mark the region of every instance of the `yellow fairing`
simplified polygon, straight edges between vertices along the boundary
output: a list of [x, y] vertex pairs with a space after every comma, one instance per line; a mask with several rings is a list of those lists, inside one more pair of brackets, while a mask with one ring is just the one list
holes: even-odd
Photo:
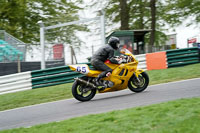
[[73, 67], [73, 65], [69, 65], [69, 66], [72, 71], [76, 71], [76, 68]]
[[122, 90], [127, 88], [129, 79], [130, 79], [133, 74], [137, 69], [137, 66], [138, 62], [130, 62], [132, 63], [123, 64], [119, 65], [116, 69], [114, 69], [111, 76], [109, 77], [104, 78], [104, 80], [109, 80], [113, 82], [114, 82], [114, 86], [111, 88], [107, 88], [104, 90], [99, 92], [101, 93], [115, 91]]
[[135, 73], [136, 76], [138, 77], [139, 74], [145, 71], [142, 69], [137, 69]]
[[131, 57], [132, 57], [130, 62], [126, 64], [122, 64], [117, 67], [115, 67], [114, 71], [113, 69], [112, 75], [109, 77], [104, 78], [104, 80], [109, 80], [113, 82], [114, 82], [114, 86], [110, 88], [106, 88], [105, 90], [101, 91], [99, 91], [100, 93], [116, 91], [126, 89], [128, 86], [128, 82], [131, 77], [132, 77], [133, 73], [136, 73], [136, 77], [137, 76], [144, 71], [141, 69], [137, 69], [138, 62], [133, 54], [127, 53], [124, 54]]

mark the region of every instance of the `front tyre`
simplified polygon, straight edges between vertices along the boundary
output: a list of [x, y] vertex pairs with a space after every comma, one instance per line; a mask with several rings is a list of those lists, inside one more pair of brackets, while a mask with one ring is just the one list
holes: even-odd
[[137, 93], [140, 92], [144, 91], [147, 87], [149, 83], [149, 78], [147, 73], [146, 72], [142, 72], [142, 73], [138, 75], [138, 81], [135, 75], [131, 77], [128, 83], [128, 88], [132, 91]]
[[85, 101], [89, 101], [90, 100], [94, 97], [96, 93], [96, 89], [93, 89], [89, 88], [82, 84], [77, 81], [75, 81], [72, 87], [72, 94], [74, 97], [76, 99], [83, 102]]

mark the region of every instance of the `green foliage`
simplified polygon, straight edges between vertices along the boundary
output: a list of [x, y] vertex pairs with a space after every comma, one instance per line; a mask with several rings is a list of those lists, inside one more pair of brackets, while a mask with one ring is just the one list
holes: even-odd
[[151, 23], [150, 16], [151, 16], [150, 13], [150, 9], [149, 4], [150, 4], [148, 0], [140, 0], [136, 1], [132, 1], [129, 3], [130, 11], [130, 25], [132, 29], [149, 29], [149, 27]]
[[198, 0], [176, 0], [170, 1], [172, 0], [166, 0], [166, 5], [163, 9], [165, 10], [165, 14], [164, 18], [167, 22], [173, 26], [175, 26], [182, 23], [187, 18], [191, 19], [191, 21], [187, 24], [189, 25], [195, 23], [193, 22], [199, 23], [200, 21], [200, 1]]
[[[76, 0], [72, 2], [63, 0], [59, 1], [45, 0], [1, 0], [0, 7], [0, 29], [6, 30], [9, 33], [27, 43], [30, 43], [39, 42], [39, 25], [36, 23], [41, 20], [44, 22], [45, 26], [72, 21], [79, 20], [78, 11], [83, 9], [76, 5], [83, 3], [81, 2], [83, 1]], [[79, 41], [75, 35], [75, 31], [78, 30], [84, 31], [87, 30], [84, 26], [67, 26], [69, 27], [58, 28], [55, 30], [51, 30], [47, 31], [47, 40], [50, 41], [55, 41], [57, 36], [59, 39], [57, 40], [65, 41], [68, 43], [74, 43]], [[54, 32], [56, 33], [51, 33]]]
[[28, 128], [21, 128], [2, 131], [4, 133], [23, 133], [27, 132], [32, 133], [52, 133], [56, 132], [60, 133], [64, 133], [68, 132], [73, 133], [128, 133], [200, 133], [200, 115], [199, 117], [200, 111], [200, 98], [191, 98], [189, 99], [182, 99], [174, 101], [142, 107], [138, 107], [134, 108], [106, 113], [91, 115], [75, 118], [59, 122], [51, 122], [53, 123], [39, 125]]
[[[37, 19], [38, 20], [42, 18], [35, 13], [31, 11], [29, 11], [29, 8], [26, 1], [24, 0], [14, 0], [10, 1], [6, 0], [2, 0], [1, 2], [0, 15], [0, 28], [10, 33], [14, 36], [18, 37], [24, 41], [26, 41], [27, 40], [22, 38], [34, 37], [33, 36], [35, 35], [30, 31], [34, 31], [35, 29], [35, 27], [31, 26], [37, 23]], [[25, 31], [29, 28], [29, 32]]]

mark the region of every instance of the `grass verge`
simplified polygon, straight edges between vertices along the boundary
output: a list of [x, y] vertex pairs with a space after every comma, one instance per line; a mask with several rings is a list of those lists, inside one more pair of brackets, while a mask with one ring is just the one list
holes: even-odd
[[12, 93], [8, 94], [0, 95], [0, 111], [20, 107], [37, 104], [42, 103], [59, 100], [63, 99], [70, 98], [72, 97], [71, 90], [72, 83], [68, 84], [65, 84], [54, 86], [42, 88], [30, 90], [20, 92]]
[[82, 117], [74, 118], [60, 122], [55, 122], [47, 124], [40, 125], [34, 126], [30, 128], [21, 128], [2, 131], [2, 133], [26, 133], [24, 132], [33, 133], [64, 133], [68, 132], [73, 133], [200, 133], [200, 98], [192, 98], [190, 99], [183, 99], [164, 103], [147, 106], [143, 107], [139, 107], [118, 111], [114, 111], [107, 113], [100, 114], [94, 115], [90, 115]]
[[200, 76], [200, 63], [197, 64], [189, 65], [182, 67], [171, 68], [167, 69], [159, 70], [155, 70], [147, 71], [149, 75], [150, 79], [150, 84], [152, 85], [154, 84], [165, 83], [169, 82], [182, 80], [194, 78], [199, 78]]
[[[48, 102], [70, 98], [72, 98], [71, 91], [71, 89], [72, 83], [70, 84], [65, 84], [54, 86], [49, 87], [41, 88], [20, 92], [8, 94], [0, 95], [0, 111], [20, 107], [47, 102]], [[182, 67], [170, 68], [171, 69], [158, 70], [146, 71], [149, 75], [150, 79], [150, 85], [155, 84], [165, 83], [168, 82], [181, 80], [200, 77], [200, 63], [196, 64]]]

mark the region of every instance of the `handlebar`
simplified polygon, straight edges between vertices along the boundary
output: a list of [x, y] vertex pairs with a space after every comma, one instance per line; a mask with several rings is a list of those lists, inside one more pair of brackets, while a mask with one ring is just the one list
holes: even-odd
[[132, 56], [127, 55], [129, 56], [120, 55], [120, 56], [116, 58], [121, 60], [119, 60], [119, 64], [124, 63], [128, 63], [133, 61], [133, 60]]

